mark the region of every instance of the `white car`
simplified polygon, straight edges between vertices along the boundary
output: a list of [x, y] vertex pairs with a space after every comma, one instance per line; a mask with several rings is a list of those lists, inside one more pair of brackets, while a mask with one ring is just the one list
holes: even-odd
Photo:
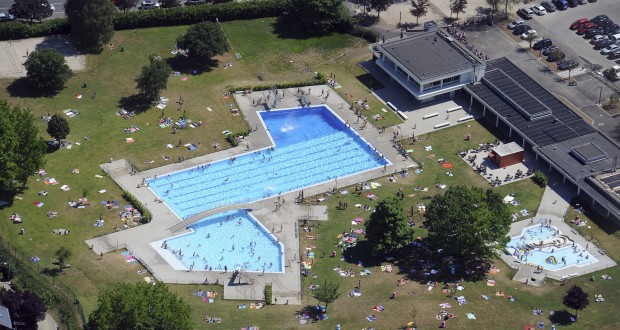
[[521, 34], [520, 38], [525, 40], [526, 39], [530, 36], [532, 35], [536, 37], [537, 37], [537, 33], [536, 30], [529, 30], [522, 34]]
[[600, 35], [595, 35], [595, 36], [591, 38], [590, 43], [591, 44], [595, 44], [599, 41], [602, 40], [607, 39], [606, 36]]
[[601, 50], [601, 54], [606, 55], [611, 53], [615, 51], [620, 49], [620, 46], [615, 44], [612, 44], [606, 47]]
[[516, 20], [507, 25], [507, 28], [511, 30], [520, 25], [526, 24], [524, 20]]
[[546, 10], [543, 6], [539, 5], [533, 5], [531, 8], [534, 13], [540, 16], [544, 15], [546, 14]]
[[146, 1], [141, 1], [140, 6], [139, 5], [138, 9], [141, 10], [158, 9], [160, 6], [161, 5], [157, 2], [150, 0], [144, 0]]

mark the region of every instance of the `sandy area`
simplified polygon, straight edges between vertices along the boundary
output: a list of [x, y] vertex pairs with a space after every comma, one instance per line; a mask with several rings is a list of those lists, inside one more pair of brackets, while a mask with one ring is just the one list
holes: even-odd
[[[389, 30], [396, 29], [400, 19], [401, 24], [413, 24], [416, 22], [416, 18], [410, 13], [411, 5], [410, 0], [398, 3], [392, 4], [387, 11], [380, 14], [380, 20], [376, 25]], [[430, 0], [429, 3], [430, 4], [428, 13], [426, 16], [420, 17], [419, 22], [421, 24], [427, 21], [433, 20], [441, 24], [443, 18], [450, 18], [450, 2], [447, 0]], [[468, 0], [468, 4], [465, 13], [459, 13], [459, 20], [476, 15], [476, 8], [480, 7], [489, 8], [489, 7], [485, 0]], [[363, 11], [362, 7], [353, 4], [352, 7], [357, 11]], [[371, 13], [376, 15], [376, 11]]]
[[65, 58], [70, 68], [74, 71], [79, 71], [84, 70], [86, 63], [86, 59], [84, 55], [79, 54], [71, 44], [66, 36], [53, 36], [51, 37], [26, 39], [14, 41], [4, 41], [0, 42], [0, 78], [16, 78], [26, 76], [26, 71], [23, 65], [26, 59], [27, 54], [37, 49], [46, 48], [53, 48], [59, 51]]

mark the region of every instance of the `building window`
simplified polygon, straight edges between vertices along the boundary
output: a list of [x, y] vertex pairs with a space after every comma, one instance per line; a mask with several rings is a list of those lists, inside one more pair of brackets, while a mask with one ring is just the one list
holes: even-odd
[[460, 76], [455, 76], [443, 80], [443, 84], [445, 85], [449, 84], [456, 83], [460, 82]]
[[431, 83], [425, 84], [423, 86], [423, 91], [425, 91], [438, 88], [441, 86], [441, 81], [436, 81]]
[[409, 81], [409, 83], [413, 85], [414, 87], [415, 85], [416, 90], [419, 90], [420, 86], [418, 82], [413, 79], [410, 78]]
[[388, 57], [384, 57], [386, 63], [387, 63], [392, 67], [396, 67], [395, 63], [389, 58]]

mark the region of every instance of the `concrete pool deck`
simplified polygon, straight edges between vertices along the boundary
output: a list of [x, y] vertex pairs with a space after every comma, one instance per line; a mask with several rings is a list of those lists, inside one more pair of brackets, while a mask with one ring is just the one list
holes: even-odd
[[[131, 193], [155, 215], [150, 223], [87, 240], [86, 244], [97, 254], [110, 252], [125, 248], [131, 252], [149, 271], [156, 279], [167, 283], [196, 284], [206, 282], [224, 284], [224, 299], [263, 299], [262, 293], [265, 284], [272, 284], [274, 302], [281, 304], [301, 304], [301, 283], [299, 261], [300, 251], [298, 219], [325, 219], [327, 214], [318, 214], [316, 209], [294, 203], [300, 190], [280, 195], [285, 202], [276, 213], [277, 196], [251, 203], [223, 206], [203, 212], [183, 222], [163, 203], [154, 202], [157, 196], [149, 189], [139, 187], [143, 178], [158, 176], [203, 164], [224, 159], [271, 146], [271, 140], [257, 113], [265, 108], [253, 106], [252, 101], [261, 98], [266, 101], [268, 90], [245, 95], [241, 94], [234, 95], [240, 110], [252, 132], [240, 146], [137, 173], [132, 175], [130, 166], [124, 159], [99, 165], [122, 189]], [[247, 209], [267, 228], [283, 226], [284, 231], [274, 233], [284, 245], [285, 273], [248, 273], [254, 284], [233, 285], [231, 272], [195, 270], [191, 271], [175, 270], [148, 244], [184, 231], [189, 224], [207, 216], [228, 210]], [[304, 87], [304, 92], [310, 87], [311, 93], [305, 97], [314, 105], [327, 104], [342, 120], [350, 122], [353, 130], [378, 149], [391, 163], [384, 172], [383, 167], [302, 189], [305, 196], [317, 195], [338, 187], [342, 187], [388, 175], [407, 168], [418, 166], [411, 159], [402, 157], [392, 145], [393, 132], [404, 128], [397, 127], [382, 134], [370, 124], [361, 129], [361, 123], [355, 124], [357, 118], [347, 105], [348, 103], [326, 85]], [[284, 98], [278, 98], [276, 109], [300, 107], [297, 88], [284, 89]], [[326, 100], [320, 97], [321, 90], [331, 90], [330, 97]], [[442, 108], [454, 106], [451, 101]], [[269, 103], [273, 105], [273, 94]]]

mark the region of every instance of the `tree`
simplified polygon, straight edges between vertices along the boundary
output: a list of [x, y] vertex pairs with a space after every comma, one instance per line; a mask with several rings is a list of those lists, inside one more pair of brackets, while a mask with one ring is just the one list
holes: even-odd
[[137, 6], [139, 2], [139, 0], [117, 0], [115, 3], [116, 6], [124, 12], [125, 12], [128, 10]]
[[379, 18], [380, 14], [381, 11], [385, 11], [389, 8], [390, 4], [390, 0], [370, 0], [369, 2], [372, 9], [377, 11], [377, 18]]
[[163, 0], [160, 2], [162, 8], [169, 8], [178, 7], [182, 5], [180, 1], [181, 0]]
[[535, 34], [527, 34], [526, 38], [524, 40], [528, 42], [529, 44], [529, 49], [531, 49], [534, 42], [535, 41], [539, 39], [539, 37]]
[[523, 0], [486, 0], [487, 4], [489, 4], [492, 8], [493, 12], [497, 12], [499, 11], [499, 7], [502, 3], [505, 4], [505, 13], [507, 14], [509, 6], [511, 8], [513, 4], [523, 3]]
[[451, 12], [451, 16], [453, 12], [457, 14], [456, 18], [458, 19], [459, 13], [464, 13], [468, 3], [467, 0], [451, 0], [450, 8]]
[[143, 282], [138, 283], [120, 283], [99, 293], [98, 303], [94, 311], [90, 314], [88, 322], [85, 328], [93, 330], [102, 329], [174, 329], [178, 330], [193, 329], [190, 306], [181, 298], [169, 290], [165, 284], [159, 282], [154, 285]]
[[281, 17], [281, 21], [285, 26], [313, 35], [325, 35], [337, 30], [349, 27], [351, 26], [351, 18], [343, 5], [341, 0], [289, 0]]
[[373, 251], [382, 254], [390, 254], [413, 239], [414, 232], [412, 227], [408, 224], [408, 220], [404, 212], [400, 199], [392, 196], [378, 202], [375, 212], [371, 214], [369, 221], [366, 222], [366, 238], [373, 247]]
[[411, 0], [412, 9], [410, 11], [412, 15], [416, 17], [416, 24], [417, 26], [420, 17], [425, 16], [428, 12], [428, 6], [429, 8], [428, 0]]
[[445, 256], [453, 257], [459, 261], [466, 267], [474, 265], [479, 261], [495, 257], [498, 250], [502, 250], [509, 241], [508, 234], [511, 222], [509, 211], [501, 196], [490, 189], [486, 191], [480, 188], [461, 186], [456, 186], [448, 189], [443, 195], [438, 194], [433, 197], [427, 210], [425, 224], [429, 233], [428, 239], [431, 246]]
[[330, 281], [323, 281], [325, 282], [313, 291], [313, 297], [319, 301], [325, 304], [325, 308], [327, 308], [328, 304], [334, 301], [339, 297], [341, 293], [339, 289], [339, 283]]
[[68, 136], [70, 132], [70, 128], [67, 120], [62, 116], [55, 113], [51, 118], [48, 123], [47, 131], [49, 135], [57, 141], [64, 139]]
[[0, 101], [0, 133], [0, 170], [0, 190], [14, 192], [25, 187], [28, 181], [28, 177], [44, 164], [44, 157], [46, 150], [46, 143], [38, 135], [38, 130], [34, 123], [34, 118], [31, 113], [16, 107], [10, 107], [6, 101]]
[[580, 311], [586, 308], [589, 304], [588, 293], [584, 292], [581, 287], [574, 285], [568, 289], [566, 294], [563, 298], [563, 304], [568, 308], [575, 310], [575, 314], [577, 314], [577, 311]]
[[12, 320], [26, 323], [24, 329], [36, 329], [37, 322], [42, 321], [45, 317], [47, 309], [42, 299], [34, 293], [30, 291], [7, 291], [2, 300], [2, 304], [9, 309]]
[[54, 253], [60, 271], [62, 272], [64, 267], [65, 267], [66, 263], [70, 257], [71, 257], [72, 253], [70, 250], [63, 246], [60, 246]]
[[113, 17], [116, 12], [116, 9], [111, 1], [107, 0], [67, 0], [65, 4], [65, 11], [68, 21], [71, 26], [71, 37], [77, 47], [85, 51], [95, 52], [99, 52], [103, 49], [103, 45], [108, 43], [114, 34], [114, 28]]
[[550, 52], [550, 56], [554, 59], [555, 62], [559, 62], [564, 60], [566, 56], [564, 52], [563, 52], [558, 48], [555, 49]]
[[190, 26], [186, 33], [177, 39], [177, 45], [179, 48], [187, 50], [187, 56], [191, 59], [200, 64], [207, 64], [215, 55], [222, 55], [229, 50], [229, 45], [223, 30], [220, 25], [212, 22], [203, 22]]
[[24, 64], [27, 71], [27, 79], [38, 89], [42, 92], [48, 94], [55, 94], [64, 88], [64, 85], [73, 74], [72, 70], [68, 66], [64, 57], [57, 50], [50, 48], [45, 48], [31, 52]]
[[143, 67], [140, 75], [136, 79], [137, 87], [147, 102], [153, 102], [159, 98], [161, 90], [165, 89], [167, 86], [167, 82], [172, 72], [171, 68], [164, 59], [159, 56], [151, 55], [149, 58], [149, 65]]
[[28, 19], [32, 22], [36, 20], [40, 21], [51, 16], [53, 13], [50, 3], [46, 0], [15, 0], [14, 4], [9, 8], [9, 14], [13, 15], [19, 19]]

